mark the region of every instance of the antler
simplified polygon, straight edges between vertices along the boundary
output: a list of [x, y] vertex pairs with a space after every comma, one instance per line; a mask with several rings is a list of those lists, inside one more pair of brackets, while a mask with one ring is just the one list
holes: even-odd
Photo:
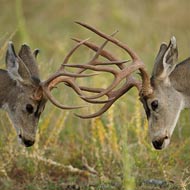
[[[116, 32], [111, 35], [105, 34], [86, 24], [79, 22], [75, 22], [78, 24], [86, 28], [95, 33], [106, 40], [100, 47], [86, 40], [74, 39], [78, 43], [67, 55], [58, 71], [52, 75], [45, 81], [41, 82], [40, 87], [35, 94], [36, 98], [44, 95], [56, 106], [62, 109], [68, 109], [79, 108], [80, 106], [73, 107], [60, 104], [56, 99], [52, 96], [50, 91], [58, 84], [62, 82], [71, 87], [81, 98], [87, 102], [95, 104], [104, 104], [100, 110], [93, 114], [84, 116], [78, 115], [76, 116], [83, 118], [92, 118], [100, 115], [104, 113], [113, 103], [130, 89], [133, 87], [137, 88], [142, 96], [146, 96], [152, 93], [152, 89], [150, 84], [150, 80], [144, 64], [136, 53], [130, 49], [127, 45], [122, 43], [113, 37], [116, 33]], [[113, 82], [106, 89], [100, 88], [94, 88], [82, 86], [78, 86], [76, 82], [76, 78], [81, 77], [87, 77], [95, 75], [93, 74], [81, 74], [86, 70], [101, 71], [111, 73], [114, 77]], [[69, 59], [72, 55], [81, 45], [84, 45], [96, 52], [91, 60], [85, 64], [67, 64]], [[108, 42], [110, 42], [123, 49], [129, 54], [132, 59], [132, 64], [127, 67], [123, 64], [129, 61], [122, 61], [118, 59], [105, 49], [104, 48]], [[78, 68], [77, 73], [70, 73], [65, 71], [65, 67], [71, 67]], [[141, 75], [142, 81], [136, 79], [131, 75], [139, 69]], [[98, 60], [99, 56], [106, 58], [109, 62], [102, 62]], [[123, 79], [125, 80], [124, 84], [118, 89], [115, 89], [118, 85]], [[84, 91], [93, 93], [95, 95], [88, 96], [84, 95]], [[106, 95], [109, 98], [106, 100], [102, 100], [98, 99]], [[112, 67], [112, 65], [117, 65], [119, 70]]]
[[[104, 44], [109, 41], [123, 49], [129, 54], [132, 59], [132, 63], [129, 67], [124, 66], [124, 62], [119, 60], [109, 52], [103, 49], [103, 44], [100, 48], [94, 44], [86, 41], [82, 44], [96, 52], [97, 58], [100, 54], [111, 62], [105, 63], [101, 63], [97, 61], [95, 62], [89, 62], [90, 65], [68, 65], [66, 66], [93, 70], [97, 71], [101, 71], [108, 72], [113, 74], [115, 78], [110, 86], [105, 89], [99, 89], [83, 87], [80, 87], [81, 90], [90, 92], [98, 94], [88, 97], [83, 97], [84, 100], [91, 103], [101, 103], [97, 100], [93, 100], [99, 98], [105, 95], [108, 96], [108, 100], [102, 108], [97, 112], [93, 114], [84, 116], [76, 115], [82, 118], [92, 118], [100, 115], [107, 111], [114, 102], [129, 90], [133, 87], [137, 88], [141, 96], [149, 96], [152, 92], [152, 88], [150, 84], [150, 81], [148, 73], [146, 71], [144, 63], [141, 60], [138, 55], [125, 44], [122, 43], [113, 37], [103, 33], [92, 27], [86, 24], [79, 22], [75, 22], [78, 24], [88, 29], [106, 40]], [[139, 70], [141, 75], [142, 81], [135, 79], [131, 74], [138, 70]], [[115, 64], [119, 67], [119, 71], [114, 69], [107, 66], [100, 67], [99, 65], [108, 65], [111, 64]], [[118, 89], [114, 90], [117, 86], [123, 79], [126, 79], [125, 83]], [[72, 39], [79, 43], [82, 42], [80, 39]], [[94, 66], [90, 66], [93, 64]]]
[[75, 109], [80, 108], [85, 106], [67, 106], [60, 103], [52, 96], [50, 91], [54, 88], [55, 88], [57, 84], [62, 83], [62, 82], [65, 83], [74, 89], [75, 92], [81, 96], [83, 95], [82, 92], [78, 86], [75, 82], [75, 78], [88, 77], [96, 75], [96, 73], [94, 74], [83, 74], [71, 73], [64, 70], [64, 65], [67, 64], [67, 63], [69, 59], [72, 55], [86, 40], [83, 40], [74, 47], [66, 56], [63, 62], [63, 63], [59, 69], [46, 80], [40, 83], [39, 87], [34, 94], [34, 99], [39, 100], [44, 96], [53, 104], [59, 108], [64, 109]]

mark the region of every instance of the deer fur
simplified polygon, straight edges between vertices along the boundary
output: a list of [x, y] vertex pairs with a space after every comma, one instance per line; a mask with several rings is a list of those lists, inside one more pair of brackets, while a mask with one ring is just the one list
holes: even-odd
[[[144, 106], [147, 116], [149, 124], [149, 131], [151, 139], [153, 146], [157, 149], [162, 149], [166, 147], [169, 143], [173, 132], [181, 112], [185, 108], [190, 108], [190, 82], [189, 78], [190, 74], [190, 58], [187, 59], [177, 64], [178, 52], [176, 41], [175, 37], [172, 37], [169, 45], [162, 43], [159, 51], [157, 57], [156, 57], [151, 79], [151, 85], [153, 89], [153, 93], [147, 97], [143, 97], [141, 100]], [[156, 100], [157, 102], [156, 110], [154, 104]]]
[[46, 101], [43, 97], [40, 101], [33, 99], [33, 94], [35, 90], [39, 87], [40, 80], [39, 75], [37, 64], [35, 59], [36, 51], [32, 54], [30, 47], [23, 44], [17, 56], [12, 43], [9, 43], [8, 48], [6, 55], [6, 70], [0, 69], [0, 108], [1, 108], [7, 111], [14, 126], [16, 130], [18, 137], [23, 144], [28, 147], [33, 145], [35, 141], [35, 136], [40, 115], [44, 108]]

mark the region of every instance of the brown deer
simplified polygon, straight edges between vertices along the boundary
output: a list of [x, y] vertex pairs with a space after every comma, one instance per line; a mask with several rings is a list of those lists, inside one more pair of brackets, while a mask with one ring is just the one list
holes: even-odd
[[[99, 116], [109, 109], [112, 104], [129, 90], [133, 87], [136, 87], [139, 92], [139, 96], [146, 113], [149, 125], [150, 138], [155, 149], [162, 149], [168, 146], [169, 143], [180, 114], [183, 109], [190, 107], [190, 92], [189, 88], [190, 84], [189, 78], [190, 72], [190, 59], [188, 58], [177, 65], [178, 52], [175, 37], [172, 37], [168, 45], [166, 43], [162, 43], [159, 51], [157, 55], [151, 77], [149, 77], [144, 64], [136, 53], [125, 44], [119, 41], [111, 35], [107, 35], [88, 25], [83, 23], [77, 22], [80, 25], [95, 33], [106, 40], [104, 44], [100, 47], [92, 43], [86, 41], [83, 44], [97, 53], [93, 60], [87, 65], [66, 65], [68, 66], [94, 70], [108, 72], [114, 75], [115, 78], [110, 86], [105, 89], [81, 87], [79, 89], [91, 92], [97, 94], [87, 97], [83, 96], [83, 99], [91, 103], [101, 103], [97, 100], [106, 94], [108, 98], [107, 102], [104, 102], [104, 106], [97, 112], [93, 114], [85, 116], [77, 115], [82, 118], [90, 118]], [[131, 64], [128, 66], [118, 59], [111, 53], [103, 49], [107, 42], [110, 42], [126, 51], [132, 59]], [[98, 56], [101, 56], [109, 60], [109, 63], [102, 63], [98, 60]], [[141, 76], [141, 80], [135, 77], [136, 71], [139, 71]], [[126, 82], [118, 89], [118, 84], [123, 80]], [[73, 39], [81, 44], [82, 41], [78, 39]], [[112, 65], [117, 65], [119, 69], [113, 68]]]
[[[80, 106], [74, 106], [76, 107], [62, 105], [49, 93], [55, 86], [61, 82], [68, 84], [72, 87], [77, 91], [78, 89], [73, 79], [77, 77], [85, 77], [92, 76], [92, 74], [77, 74], [71, 73], [64, 71], [63, 66], [55, 73], [51, 75], [48, 79], [42, 82], [40, 79], [38, 68], [36, 61], [36, 57], [39, 51], [38, 49], [32, 53], [31, 49], [26, 44], [22, 45], [18, 55], [15, 52], [14, 47], [12, 42], [9, 42], [7, 51], [6, 56], [6, 70], [0, 69], [0, 108], [1, 108], [7, 111], [16, 130], [19, 139], [21, 143], [27, 147], [32, 146], [35, 141], [35, 137], [39, 118], [44, 109], [47, 100], [49, 100], [56, 106], [62, 109], [73, 109], [82, 107]], [[64, 65], [68, 60], [72, 54], [83, 42], [78, 44], [69, 52], [64, 61]]]

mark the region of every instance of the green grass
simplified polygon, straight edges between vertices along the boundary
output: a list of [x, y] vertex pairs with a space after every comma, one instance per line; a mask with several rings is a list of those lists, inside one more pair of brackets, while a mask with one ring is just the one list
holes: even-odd
[[[146, 120], [142, 106], [138, 100], [137, 90], [133, 90], [124, 96], [106, 113], [102, 117], [90, 120], [84, 120], [74, 117], [73, 112], [84, 113], [93, 112], [98, 107], [94, 106], [78, 111], [64, 111], [54, 108], [49, 102], [40, 120], [36, 145], [27, 149], [18, 144], [15, 132], [5, 112], [0, 111], [0, 189], [5, 190], [17, 189], [22, 190], [49, 190], [74, 188], [79, 186], [85, 190], [121, 189], [126, 190], [159, 190], [186, 190], [190, 189], [190, 156], [189, 152], [190, 148], [189, 111], [185, 110], [181, 116], [169, 147], [162, 151], [154, 151], [149, 141]], [[102, 1], [84, 0], [60, 0], [48, 1], [44, 0], [12, 1], [1, 0], [0, 35], [0, 52], [1, 68], [5, 67], [4, 62], [7, 40], [13, 40], [18, 50], [22, 43], [28, 43], [34, 48], [38, 47], [42, 50], [38, 59], [41, 76], [43, 80], [57, 69], [66, 54], [75, 43], [70, 40], [71, 37], [89, 38], [93, 41], [101, 42], [96, 36], [76, 25], [73, 21], [83, 21], [110, 34], [118, 28], [117, 38], [126, 43], [136, 51], [144, 61], [150, 72], [152, 68], [155, 56], [162, 41], [168, 42], [172, 34], [177, 37], [179, 52], [179, 61], [189, 56], [190, 32], [189, 12], [190, 1], [186, 0], [153, 1], [145, 0], [140, 1], [134, 0], [106, 0]], [[70, 90], [61, 85], [59, 90], [55, 90], [54, 95], [67, 104], [82, 104], [79, 98]], [[82, 80], [81, 83], [93, 85], [109, 84], [111, 78], [97, 77], [90, 81]], [[79, 63], [87, 61], [92, 54], [82, 48], [86, 53], [79, 53], [70, 60]], [[84, 161], [97, 171], [98, 175], [92, 176], [84, 170]], [[109, 46], [117, 56], [126, 59], [126, 53]], [[147, 181], [152, 179], [164, 181], [163, 185], [153, 185]], [[68, 167], [69, 165], [73, 166], [76, 170]]]

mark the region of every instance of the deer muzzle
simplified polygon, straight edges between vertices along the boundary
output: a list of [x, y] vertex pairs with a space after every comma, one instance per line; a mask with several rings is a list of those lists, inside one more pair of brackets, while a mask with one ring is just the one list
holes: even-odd
[[165, 136], [165, 137], [160, 138], [152, 141], [153, 147], [158, 150], [159, 150], [163, 149], [167, 147], [170, 141], [171, 140], [167, 137], [169, 136]]
[[21, 143], [22, 144], [26, 147], [28, 147], [32, 146], [35, 142], [36, 141], [32, 138], [28, 138], [20, 134], [19, 135], [19, 139]]

